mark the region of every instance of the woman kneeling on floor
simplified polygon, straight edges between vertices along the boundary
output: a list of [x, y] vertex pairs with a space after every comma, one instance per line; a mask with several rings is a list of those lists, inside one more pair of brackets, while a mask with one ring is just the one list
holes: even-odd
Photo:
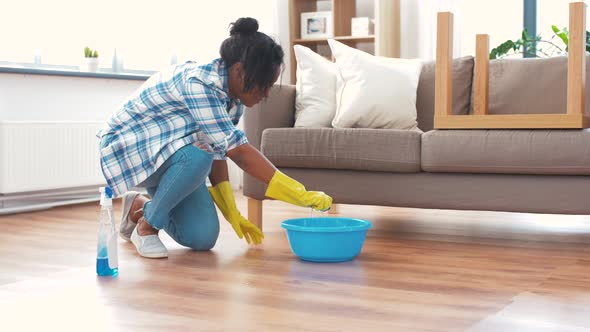
[[[214, 246], [219, 234], [219, 224], [214, 202], [240, 238], [245, 238], [248, 243], [260, 244], [264, 236], [261, 231], [238, 212], [228, 177], [226, 157], [230, 158], [244, 171], [268, 185], [266, 196], [301, 206], [322, 210], [330, 209], [332, 198], [322, 192], [307, 191], [303, 185], [279, 171], [255, 148], [249, 144], [243, 131], [235, 128], [246, 106], [251, 107], [268, 97], [271, 86], [277, 81], [283, 65], [283, 49], [267, 35], [258, 31], [258, 22], [252, 18], [241, 18], [232, 25], [229, 36], [220, 46], [220, 58], [200, 65], [190, 61], [153, 75], [112, 115], [99, 135], [101, 139], [100, 150], [102, 172], [116, 196], [123, 195], [123, 213], [120, 228], [121, 237], [133, 243], [141, 256], [152, 258], [168, 257], [168, 251], [157, 235], [162, 228], [178, 243], [196, 250], [209, 250]], [[145, 188], [152, 200], [128, 189], [135, 187]], [[212, 184], [211, 189], [206, 186], [207, 176]]]

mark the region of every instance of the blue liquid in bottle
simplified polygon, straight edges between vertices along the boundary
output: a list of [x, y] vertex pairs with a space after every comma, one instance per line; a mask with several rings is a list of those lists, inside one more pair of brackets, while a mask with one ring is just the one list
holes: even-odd
[[118, 274], [118, 268], [113, 268], [112, 270], [109, 266], [106, 247], [100, 250], [97, 258], [96, 265], [96, 270], [98, 275], [101, 276], [117, 276]]

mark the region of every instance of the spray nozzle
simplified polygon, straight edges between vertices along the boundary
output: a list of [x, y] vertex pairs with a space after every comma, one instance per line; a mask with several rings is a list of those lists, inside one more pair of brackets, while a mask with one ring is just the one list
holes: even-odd
[[99, 192], [100, 190], [101, 196], [101, 205], [106, 205], [111, 206], [112, 204], [112, 199], [113, 193], [111, 188], [107, 186], [105, 187], [100, 187]]
[[112, 197], [112, 190], [111, 188], [107, 186], [108, 187], [101, 187], [99, 190], [105, 197], [111, 199]]

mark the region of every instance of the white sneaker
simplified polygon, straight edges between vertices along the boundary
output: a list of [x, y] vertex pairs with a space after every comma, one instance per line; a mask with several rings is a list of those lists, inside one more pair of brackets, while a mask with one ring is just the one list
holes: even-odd
[[129, 191], [124, 194], [123, 199], [123, 203], [122, 216], [120, 225], [119, 230], [120, 237], [127, 241], [130, 241], [131, 234], [137, 225], [137, 223], [131, 221], [131, 208], [134, 201], [140, 194], [139, 192]]
[[168, 252], [166, 248], [157, 235], [140, 236], [137, 231], [137, 228], [135, 228], [132, 233], [130, 238], [132, 243], [134, 244], [139, 254], [144, 257], [149, 258], [164, 258], [168, 257]]

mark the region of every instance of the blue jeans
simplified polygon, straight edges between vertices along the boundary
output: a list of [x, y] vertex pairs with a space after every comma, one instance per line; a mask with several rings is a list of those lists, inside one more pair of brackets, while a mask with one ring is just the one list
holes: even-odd
[[[192, 145], [188, 145], [176, 151], [157, 171], [136, 187], [145, 188], [152, 199], [144, 205], [144, 218], [153, 228], [165, 230], [175, 241], [184, 246], [197, 250], [208, 250], [214, 247], [219, 234], [219, 222], [215, 206], [206, 186], [206, 179], [210, 172], [214, 156]], [[105, 135], [100, 142], [101, 147], [108, 145], [112, 138], [110, 135]]]
[[187, 145], [176, 152], [153, 174], [137, 186], [146, 189], [152, 199], [144, 205], [144, 218], [153, 228], [165, 230], [175, 241], [184, 246], [197, 250], [210, 250], [215, 244], [219, 234], [219, 222], [215, 206], [206, 186], [206, 179], [210, 172], [214, 156], [192, 145]]
[[[206, 186], [206, 179], [210, 172], [214, 156], [192, 145], [187, 145], [176, 152], [153, 174], [137, 186], [146, 189], [152, 199], [144, 205], [144, 218], [153, 228], [165, 230], [175, 241], [184, 246], [197, 250], [210, 250], [215, 244], [219, 234], [219, 223], [215, 206]], [[101, 141], [101, 147], [108, 145], [111, 139], [110, 135], [105, 135]]]

